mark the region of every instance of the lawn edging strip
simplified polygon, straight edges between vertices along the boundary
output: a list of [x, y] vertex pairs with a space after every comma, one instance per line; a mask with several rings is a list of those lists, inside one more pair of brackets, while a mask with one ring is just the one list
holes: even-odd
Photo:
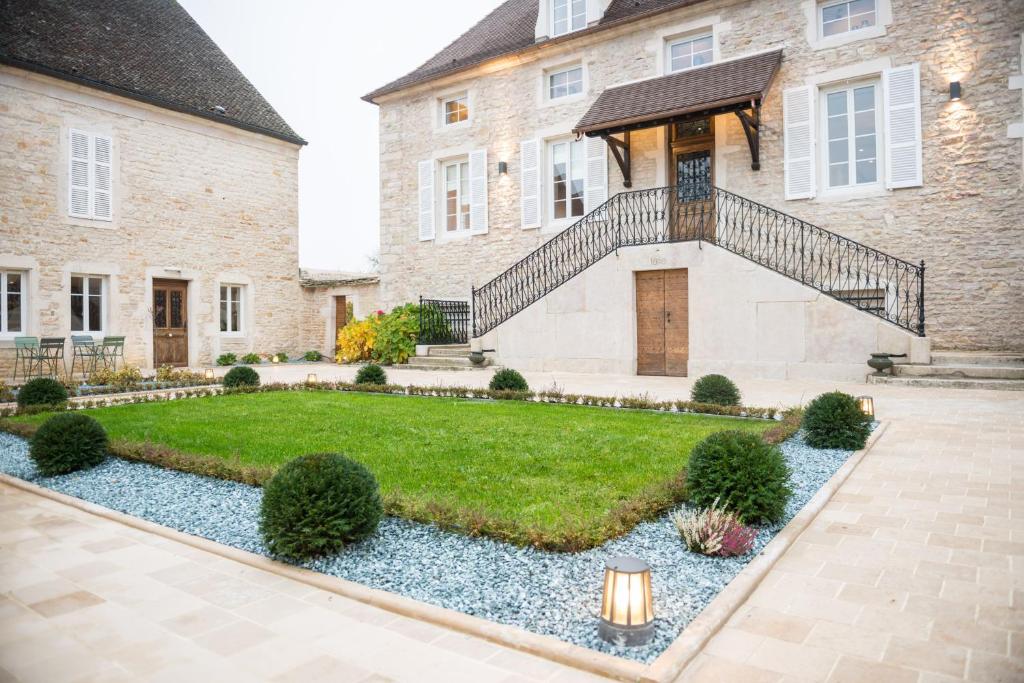
[[739, 608], [749, 598], [782, 556], [817, 516], [883, 434], [888, 423], [880, 422], [870, 435], [863, 448], [853, 453], [839, 469], [765, 547], [757, 557], [747, 564], [683, 631], [677, 638], [647, 669], [641, 681], [645, 683], [668, 683], [676, 678], [704, 648], [708, 642], [728, 621]]

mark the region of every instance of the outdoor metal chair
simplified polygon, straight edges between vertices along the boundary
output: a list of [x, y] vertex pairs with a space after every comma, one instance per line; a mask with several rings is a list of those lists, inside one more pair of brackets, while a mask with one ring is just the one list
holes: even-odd
[[71, 375], [74, 376], [76, 366], [81, 368], [81, 371], [86, 378], [95, 371], [97, 362], [100, 357], [100, 349], [96, 345], [92, 337], [88, 335], [72, 335], [73, 356], [71, 370]]
[[37, 366], [41, 360], [39, 347], [40, 343], [37, 337], [22, 336], [20, 337], [15, 337], [15, 363], [12, 381], [17, 379], [19, 368], [20, 367], [23, 377], [27, 379], [33, 376]]
[[40, 342], [39, 353], [40, 357], [39, 364], [40, 376], [45, 372], [55, 378], [59, 377], [63, 374], [66, 374], [65, 351], [65, 338], [42, 338]]
[[104, 337], [100, 345], [99, 351], [104, 368], [117, 370], [118, 358], [123, 366], [124, 362], [124, 352], [125, 336], [108, 336]]

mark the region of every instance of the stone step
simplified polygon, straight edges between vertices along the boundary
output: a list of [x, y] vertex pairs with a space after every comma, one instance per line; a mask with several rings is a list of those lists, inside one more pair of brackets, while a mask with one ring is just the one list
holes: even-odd
[[449, 345], [427, 346], [426, 355], [430, 357], [467, 357], [470, 351], [470, 347], [467, 343], [466, 345]]
[[869, 384], [878, 384], [936, 388], [997, 390], [1008, 391], [1024, 391], [1024, 380], [1000, 379], [972, 378], [924, 377], [877, 375], [871, 374], [866, 377]]
[[471, 362], [467, 356], [457, 357], [416, 356], [409, 358], [408, 367], [456, 368], [474, 368], [478, 367]]
[[929, 377], [959, 379], [969, 378], [984, 379], [1024, 380], [1024, 368], [1010, 365], [997, 365], [991, 366], [967, 364], [934, 364], [930, 365], [896, 364], [891, 371], [894, 376], [918, 377]]
[[931, 355], [932, 365], [949, 365], [960, 366], [964, 365], [1001, 366], [1024, 367], [1024, 354], [1016, 353], [981, 352], [943, 351], [933, 351]]

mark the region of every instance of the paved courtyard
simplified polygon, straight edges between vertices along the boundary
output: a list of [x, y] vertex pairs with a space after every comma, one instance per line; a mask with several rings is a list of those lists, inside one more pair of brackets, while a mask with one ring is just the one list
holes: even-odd
[[[752, 405], [796, 404], [832, 388], [872, 395], [889, 428], [827, 506], [730, 621], [680, 677], [685, 681], [861, 681], [880, 682], [1024, 681], [1024, 395], [1011, 392], [953, 391], [806, 381], [741, 381], [745, 402]], [[7, 487], [0, 489], [0, 681], [467, 681], [581, 681], [601, 680], [541, 659], [373, 608]], [[688, 397], [689, 379], [528, 373], [531, 386], [605, 395], [646, 393], [664, 399]], [[390, 374], [394, 383], [484, 385], [490, 372], [433, 373], [398, 369]], [[302, 381], [309, 367], [260, 368], [265, 381]], [[321, 379], [351, 379], [353, 369], [322, 365], [315, 368]]]

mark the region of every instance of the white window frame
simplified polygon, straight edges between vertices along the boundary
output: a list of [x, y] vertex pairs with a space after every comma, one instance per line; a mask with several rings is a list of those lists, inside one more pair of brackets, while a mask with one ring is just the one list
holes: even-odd
[[[582, 63], [576, 63], [559, 67], [546, 71], [544, 79], [545, 93], [545, 97], [548, 101], [555, 102], [567, 101], [584, 97], [586, 84], [584, 69]], [[553, 81], [555, 76], [566, 75], [565, 94], [554, 95], [554, 86]], [[578, 80], [570, 80], [569, 75], [576, 71], [580, 72]], [[570, 84], [578, 84], [579, 90], [576, 92], [569, 92]]]
[[[440, 164], [440, 194], [441, 220], [439, 233], [445, 237], [452, 238], [471, 235], [471, 184], [469, 168], [469, 160], [467, 156], [462, 156], [442, 160]], [[453, 230], [448, 229], [448, 180], [447, 176], [449, 168], [455, 168], [457, 176], [456, 186], [456, 207], [457, 227]], [[463, 197], [464, 185], [466, 193]]]
[[[442, 128], [454, 128], [468, 125], [472, 117], [472, 110], [468, 92], [462, 92], [446, 96], [440, 99], [440, 120]], [[466, 112], [465, 118], [461, 120], [448, 122], [448, 104], [461, 102]]]
[[[104, 335], [107, 329], [108, 311], [108, 276], [92, 273], [72, 273], [69, 282], [69, 327], [72, 332], [87, 335]], [[88, 303], [89, 291], [89, 280], [100, 280], [100, 322], [99, 329], [89, 329], [91, 323]], [[73, 309], [74, 294], [71, 283], [74, 278], [82, 278], [83, 282], [82, 296], [82, 324], [81, 329], [75, 329]]]
[[[819, 113], [817, 141], [818, 151], [818, 182], [823, 194], [827, 196], [873, 194], [884, 191], [886, 142], [884, 132], [884, 116], [881, 79], [878, 76], [819, 87], [817, 103]], [[856, 154], [855, 119], [852, 103], [854, 90], [871, 85], [874, 89], [875, 149], [876, 177], [874, 181], [865, 183], [856, 183]], [[830, 159], [827, 97], [838, 92], [847, 92], [847, 126], [849, 182], [845, 185], [833, 186], [830, 181]]]
[[[838, 1], [822, 2], [818, 4], [816, 14], [817, 34], [820, 40], [827, 40], [834, 39], [861, 31], [865, 31], [873, 29], [879, 26], [881, 17], [879, 4], [878, 0], [870, 0], [873, 4], [872, 14], [874, 15], [874, 23], [869, 26], [852, 28], [851, 19], [848, 7], [846, 19], [848, 29], [829, 35], [825, 35], [825, 25], [824, 14], [826, 9], [844, 5], [851, 5], [855, 0], [836, 0]], [[868, 13], [862, 13], [858, 16]]]
[[[549, 17], [552, 37], [564, 35], [587, 28], [587, 0], [550, 0], [549, 8], [550, 6]], [[567, 17], [566, 18], [566, 29], [562, 31], [557, 31], [556, 11], [556, 7], [560, 2], [564, 2], [566, 6]], [[577, 6], [582, 6], [582, 15], [575, 11]], [[575, 21], [582, 18], [578, 26]]]
[[[707, 29], [702, 31], [692, 32], [686, 35], [674, 37], [666, 41], [665, 48], [665, 74], [677, 73], [709, 65], [715, 63], [716, 59], [715, 39], [713, 29]], [[708, 39], [712, 42], [710, 50], [711, 56], [710, 61], [697, 65], [692, 65], [692, 59], [693, 51], [691, 46], [691, 66], [679, 68], [673, 68], [672, 48], [677, 46], [689, 43], [693, 43], [703, 39]]]
[[[246, 285], [225, 282], [218, 285], [218, 328], [222, 336], [245, 336]], [[231, 313], [233, 308], [238, 312], [238, 329], [230, 330]], [[226, 289], [227, 299], [222, 296], [221, 289]], [[226, 312], [222, 307], [226, 302], [227, 306]], [[233, 299], [232, 295], [233, 289], [236, 295]]]
[[[0, 338], [12, 339], [15, 337], [28, 335], [27, 325], [28, 317], [28, 271], [16, 268], [5, 268], [0, 270]], [[8, 283], [8, 274], [21, 276], [20, 330], [13, 331], [8, 329], [7, 289]]]
[[[556, 226], [566, 224], [571, 224], [587, 214], [586, 196], [587, 180], [587, 167], [586, 146], [584, 140], [576, 140], [572, 137], [551, 139], [547, 141], [546, 166], [546, 171], [544, 175], [546, 182], [545, 192], [548, 196], [547, 207], [549, 223]], [[557, 218], [555, 212], [556, 201], [554, 187], [554, 174], [555, 148], [563, 144], [567, 145], [566, 202], [566, 217]], [[582, 192], [581, 201], [583, 205], [582, 213], [576, 215], [572, 214], [571, 209], [572, 202], [571, 189], [573, 179], [581, 180], [582, 184]], [[580, 178], [574, 178], [572, 171], [572, 153], [573, 145], [577, 146], [580, 156], [579, 161], [582, 174]]]

